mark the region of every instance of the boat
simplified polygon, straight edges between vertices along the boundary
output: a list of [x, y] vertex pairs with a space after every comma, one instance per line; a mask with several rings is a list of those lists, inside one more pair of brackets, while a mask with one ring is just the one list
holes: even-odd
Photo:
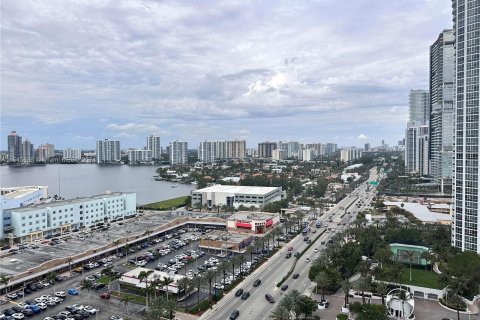
[[177, 185], [172, 185], [171, 188], [177, 188], [179, 186]]
[[162, 177], [158, 176], [153, 176], [154, 180], [157, 181], [161, 181], [164, 179]]

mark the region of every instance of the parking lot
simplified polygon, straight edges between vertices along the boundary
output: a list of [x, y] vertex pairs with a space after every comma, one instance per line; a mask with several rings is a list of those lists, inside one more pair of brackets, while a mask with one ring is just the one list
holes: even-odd
[[[210, 269], [216, 270], [216, 265], [222, 260], [210, 253], [200, 251], [198, 247], [199, 243], [198, 238], [202, 233], [198, 232], [174, 233], [167, 238], [161, 237], [156, 241], [152, 239], [149, 243], [144, 242], [143, 246], [130, 248], [128, 256], [119, 257], [115, 256], [109, 257], [112, 262], [114, 270], [118, 272], [124, 272], [136, 267], [136, 263], [150, 256], [146, 253], [163, 252], [165, 254], [145, 263], [145, 268], [158, 269], [158, 265], [173, 265], [178, 263], [180, 255], [184, 256], [195, 253], [195, 257], [186, 267], [180, 266], [177, 272], [182, 275], [187, 271], [187, 275], [191, 278], [197, 274]], [[49, 295], [54, 296], [55, 292], [62, 291], [67, 292], [70, 287], [79, 290], [79, 295], [67, 295], [62, 302], [48, 307], [39, 314], [35, 314], [31, 319], [43, 319], [48, 316], [52, 316], [64, 311], [66, 306], [74, 304], [87, 305], [100, 311], [94, 316], [99, 319], [108, 319], [114, 314], [126, 315], [126, 307], [117, 299], [101, 300], [98, 292], [92, 289], [88, 291], [80, 289], [80, 284], [84, 279], [100, 272], [104, 266], [99, 259], [97, 267], [90, 270], [83, 270], [79, 273], [72, 272], [64, 274], [61, 281], [57, 282], [54, 289], [52, 285], [47, 286], [21, 298], [13, 300], [1, 306], [2, 312], [15, 306], [22, 302], [26, 302], [38, 304], [35, 299], [43, 295]], [[143, 308], [137, 304], [129, 303], [129, 313], [137, 312]], [[190, 308], [196, 302], [196, 293], [187, 298], [187, 304]], [[201, 300], [208, 295], [208, 285], [204, 284], [201, 290]], [[249, 256], [242, 267], [245, 271], [250, 269]], [[228, 285], [234, 278], [230, 271], [226, 274]], [[221, 287], [223, 283], [223, 276], [218, 276], [217, 286]], [[111, 283], [111, 289], [118, 290], [118, 282]], [[236, 266], [236, 276], [239, 277], [239, 266]], [[166, 250], [167, 245], [171, 249], [167, 254]], [[173, 246], [181, 241], [182, 245]], [[255, 255], [255, 261], [261, 259]], [[57, 246], [61, 246], [65, 243], [61, 243]], [[85, 241], [80, 239], [77, 241]]]

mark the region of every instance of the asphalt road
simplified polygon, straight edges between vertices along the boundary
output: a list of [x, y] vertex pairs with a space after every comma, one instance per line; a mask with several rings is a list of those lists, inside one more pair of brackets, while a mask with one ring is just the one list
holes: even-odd
[[[294, 273], [299, 273], [300, 277], [297, 279], [289, 278], [285, 283], [290, 287], [284, 292], [276, 286], [288, 272], [294, 262], [293, 257], [286, 260], [286, 255], [289, 245], [294, 247], [293, 252], [298, 252], [303, 250], [307, 245], [303, 240], [303, 236], [299, 235], [287, 244], [258, 269], [241, 283], [237, 287], [250, 292], [251, 296], [247, 300], [243, 300], [239, 297], [235, 297], [236, 288], [228, 294], [216, 305], [211, 309], [202, 315], [201, 319], [228, 319], [233, 311], [236, 310], [240, 311], [239, 319], [260, 320], [269, 318], [270, 313], [285, 293], [295, 288], [303, 294], [310, 295], [314, 288], [314, 284], [308, 278], [308, 272], [311, 262], [305, 262], [308, 256], [312, 261], [316, 256], [315, 248], [323, 249], [324, 245], [321, 245], [321, 241], [328, 243], [328, 239], [335, 233], [329, 232], [322, 235], [316, 242], [299, 260], [296, 265]], [[344, 214], [347, 207], [354, 202], [359, 200], [356, 198], [366, 199], [373, 197], [375, 192], [374, 188], [370, 187], [370, 192], [366, 193], [367, 184], [362, 184], [350, 195], [346, 197], [318, 219], [322, 221], [324, 226], [330, 227], [339, 230], [346, 228], [349, 220], [353, 219], [358, 211], [363, 210], [363, 206], [359, 208], [355, 205], [351, 205], [347, 210], [350, 214], [345, 215], [343, 219], [339, 218]], [[275, 300], [275, 303], [269, 303], [265, 298], [266, 293], [271, 294]], [[257, 278], [262, 281], [261, 285], [257, 287], [253, 287], [253, 283]], [[339, 221], [340, 225], [338, 227], [335, 222], [331, 223], [327, 222], [331, 217], [333, 221]], [[316, 234], [309, 233], [309, 237], [315, 237]], [[375, 178], [375, 174], [371, 174], [371, 179]], [[365, 205], [370, 202], [364, 201]], [[345, 227], [343, 223], [347, 224]]]

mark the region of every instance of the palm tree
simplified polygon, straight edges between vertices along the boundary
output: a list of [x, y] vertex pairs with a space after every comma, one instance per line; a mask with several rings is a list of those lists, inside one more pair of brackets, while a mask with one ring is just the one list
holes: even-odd
[[250, 264], [252, 264], [253, 257], [254, 247], [250, 245], [246, 248], [246, 253], [250, 255]]
[[272, 239], [272, 237], [273, 237], [271, 233], [269, 233], [265, 235], [264, 238], [266, 240], [267, 244], [267, 249], [269, 253], [270, 251], [270, 239]]
[[205, 278], [208, 283], [209, 283], [209, 301], [211, 304], [212, 300], [212, 282], [216, 276], [216, 272], [213, 270], [208, 270], [205, 274]]
[[71, 263], [73, 262], [73, 258], [72, 257], [68, 257], [65, 262], [68, 263], [69, 268], [69, 272], [71, 275]]
[[51, 283], [52, 283], [53, 287], [54, 293], [56, 292], [55, 286], [57, 281], [57, 274], [55, 272], [51, 272], [47, 275], [46, 279], [47, 278], [46, 280]]
[[226, 261], [222, 261], [218, 266], [218, 270], [223, 276], [223, 284], [226, 286], [225, 282], [226, 278], [226, 274], [229, 268], [229, 266], [227, 262]]
[[197, 305], [199, 305], [200, 301], [199, 296], [200, 298], [200, 292], [202, 284], [205, 282], [205, 278], [202, 276], [199, 275], [195, 277], [194, 276], [193, 283], [197, 290]]
[[144, 279], [146, 284], [145, 286], [146, 304], [146, 309], [148, 309], [148, 299], [149, 301], [148, 292], [149, 285], [148, 282], [148, 278], [153, 272], [153, 270], [146, 270], [142, 271], [138, 274], [137, 278], [140, 282], [140, 285]]
[[162, 287], [166, 287], [166, 298], [168, 301], [169, 285], [174, 282], [174, 279], [170, 277], [166, 277], [160, 282], [162, 283]]
[[244, 259], [244, 255], [242, 254], [241, 254], [237, 256], [236, 257], [238, 266], [239, 264], [240, 270], [240, 276], [242, 276], [243, 268]]
[[133, 297], [127, 294], [124, 294], [121, 299], [121, 302], [123, 302], [126, 308], [127, 316], [129, 316], [129, 313], [128, 306], [131, 300], [132, 302], [133, 298]]
[[126, 243], [124, 247], [125, 252], [125, 256], [128, 261], [128, 255], [130, 247], [129, 243]]
[[409, 273], [410, 283], [412, 280], [412, 263], [415, 257], [415, 251], [411, 250], [406, 250], [404, 251], [403, 252], [404, 257], [409, 263]]
[[116, 252], [118, 255], [118, 249], [119, 249], [118, 247], [121, 242], [121, 240], [119, 239], [117, 239], [113, 241], [113, 243], [116, 247]]
[[161, 285], [161, 281], [159, 277], [160, 276], [154, 275], [154, 279], [150, 282], [150, 286], [155, 289], [153, 291], [154, 295], [154, 299], [158, 298], [157, 297], [157, 288]]
[[232, 274], [234, 278], [234, 280], [236, 280], [235, 275], [235, 270], [236, 260], [234, 255], [228, 262], [229, 264], [232, 268]]
[[320, 287], [321, 291], [321, 297], [322, 301], [325, 301], [324, 292], [325, 288], [329, 285], [330, 285], [331, 281], [327, 274], [323, 271], [320, 271], [315, 278], [315, 282], [317, 285], [317, 287]]
[[377, 291], [377, 293], [381, 295], [382, 301], [382, 305], [385, 305], [385, 297], [388, 292], [388, 288], [386, 284], [383, 282], [378, 282], [376, 287]]
[[5, 286], [5, 291], [7, 295], [8, 292], [8, 287], [7, 287], [10, 281], [11, 277], [6, 275], [2, 275], [4, 274], [0, 275], [0, 284], [1, 284]]
[[361, 277], [354, 282], [354, 288], [359, 291], [361, 292], [362, 298], [362, 302], [364, 305], [365, 301], [365, 291], [368, 291], [370, 288], [370, 281], [365, 278]]
[[190, 280], [188, 278], [184, 277], [184, 278], [178, 280], [178, 286], [179, 290], [183, 290], [184, 291], [185, 309], [186, 311], [187, 309], [187, 295], [190, 284]]
[[89, 293], [93, 286], [93, 284], [92, 282], [88, 280], [83, 280], [81, 284], [81, 290], [87, 289], [87, 296], [88, 302], [90, 299], [90, 295]]
[[289, 320], [290, 318], [290, 312], [286, 308], [282, 306], [278, 306], [272, 311], [269, 317], [273, 319], [274, 320]]
[[280, 227], [275, 228], [272, 232], [273, 235], [276, 236], [277, 236], [277, 247], [280, 247], [279, 242], [280, 242], [279, 240], [279, 236], [283, 234], [283, 232]]
[[349, 280], [348, 278], [344, 280], [343, 280], [341, 284], [341, 288], [344, 294], [344, 306], [347, 307], [349, 303], [349, 293], [352, 288], [352, 284]]

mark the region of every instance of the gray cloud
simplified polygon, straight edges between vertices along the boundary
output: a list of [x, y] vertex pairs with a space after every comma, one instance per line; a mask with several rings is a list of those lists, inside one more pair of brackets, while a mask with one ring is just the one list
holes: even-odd
[[[172, 138], [183, 137], [195, 140], [247, 130], [249, 139], [261, 140], [269, 129], [277, 135], [274, 121], [284, 128], [284, 135], [326, 138], [340, 135], [339, 139], [363, 133], [372, 138], [388, 137], [392, 139], [403, 134], [408, 92], [411, 87], [427, 87], [428, 48], [441, 30], [451, 24], [451, 6], [448, 0], [426, 1], [411, 0], [397, 1], [309, 1], [297, 2], [269, 1], [255, 2], [233, 1], [224, 2], [204, 1], [161, 2], [157, 1], [2, 1], [1, 42], [2, 118], [18, 117], [33, 116], [48, 126], [74, 120], [79, 126], [92, 118], [113, 119], [107, 129], [117, 134], [140, 135], [157, 132]], [[174, 129], [173, 125], [182, 123], [190, 128], [188, 134]], [[288, 132], [300, 128], [302, 133]], [[383, 128], [389, 132], [377, 132]]]

